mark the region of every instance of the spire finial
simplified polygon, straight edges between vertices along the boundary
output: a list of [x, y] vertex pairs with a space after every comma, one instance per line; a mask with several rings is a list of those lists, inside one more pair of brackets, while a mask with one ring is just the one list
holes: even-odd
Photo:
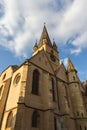
[[44, 22], [44, 27], [46, 24], [46, 22]]

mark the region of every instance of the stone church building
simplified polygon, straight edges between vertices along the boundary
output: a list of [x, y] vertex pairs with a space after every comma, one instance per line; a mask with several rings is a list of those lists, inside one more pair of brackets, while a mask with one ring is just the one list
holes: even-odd
[[77, 71], [73, 65], [70, 59], [68, 61], [68, 65], [67, 70], [65, 67], [63, 63], [60, 63], [59, 54], [57, 48], [57, 46], [55, 42], [52, 43], [50, 39], [45, 25], [44, 25], [41, 37], [39, 43], [35, 43], [33, 50], [32, 57], [23, 62], [20, 66], [8, 66], [0, 75], [0, 130], [87, 130], [87, 97], [85, 93], [85, 90], [80, 81], [77, 74]]

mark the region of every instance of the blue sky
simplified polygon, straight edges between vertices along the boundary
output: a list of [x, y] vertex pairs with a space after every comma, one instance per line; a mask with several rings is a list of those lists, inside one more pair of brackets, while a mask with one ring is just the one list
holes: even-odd
[[81, 81], [86, 80], [87, 80], [87, 50], [87, 9], [86, 4], [87, 6], [87, 0], [43, 0], [45, 1], [38, 0], [34, 1], [30, 0], [0, 0], [0, 58], [2, 62], [0, 62], [0, 74], [7, 66], [12, 65], [16, 65], [14, 64], [20, 65], [25, 59], [30, 57], [32, 53], [33, 46], [36, 40], [39, 41], [41, 34], [44, 22], [46, 22], [47, 29], [50, 36], [51, 40], [55, 39], [55, 41], [58, 46], [60, 58], [64, 63], [66, 67], [68, 57], [70, 57], [74, 65], [78, 71], [78, 74]]

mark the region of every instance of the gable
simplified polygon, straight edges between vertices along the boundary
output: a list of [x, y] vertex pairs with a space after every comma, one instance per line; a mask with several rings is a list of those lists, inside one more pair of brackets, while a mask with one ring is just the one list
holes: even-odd
[[39, 52], [30, 59], [29, 60], [30, 62], [44, 70], [50, 73], [54, 74], [53, 70], [50, 64], [49, 63], [49, 62], [44, 51], [43, 50]]
[[58, 78], [63, 79], [61, 80], [67, 81], [67, 77], [66, 70], [63, 64], [61, 64], [59, 68], [56, 72], [58, 74], [56, 74]]

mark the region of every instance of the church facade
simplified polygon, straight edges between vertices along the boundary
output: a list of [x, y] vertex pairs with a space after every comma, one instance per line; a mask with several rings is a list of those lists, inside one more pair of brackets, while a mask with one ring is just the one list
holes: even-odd
[[44, 25], [41, 37], [39, 43], [35, 43], [33, 50], [33, 53], [31, 58], [25, 61], [19, 66], [10, 66], [3, 71], [0, 76], [0, 130], [87, 130], [87, 98], [85, 94], [85, 90], [80, 81], [77, 74], [77, 71], [73, 65], [70, 59], [68, 61], [68, 66], [66, 70], [65, 66], [60, 61], [56, 43], [54, 42], [52, 43], [50, 39], [45, 25]]

